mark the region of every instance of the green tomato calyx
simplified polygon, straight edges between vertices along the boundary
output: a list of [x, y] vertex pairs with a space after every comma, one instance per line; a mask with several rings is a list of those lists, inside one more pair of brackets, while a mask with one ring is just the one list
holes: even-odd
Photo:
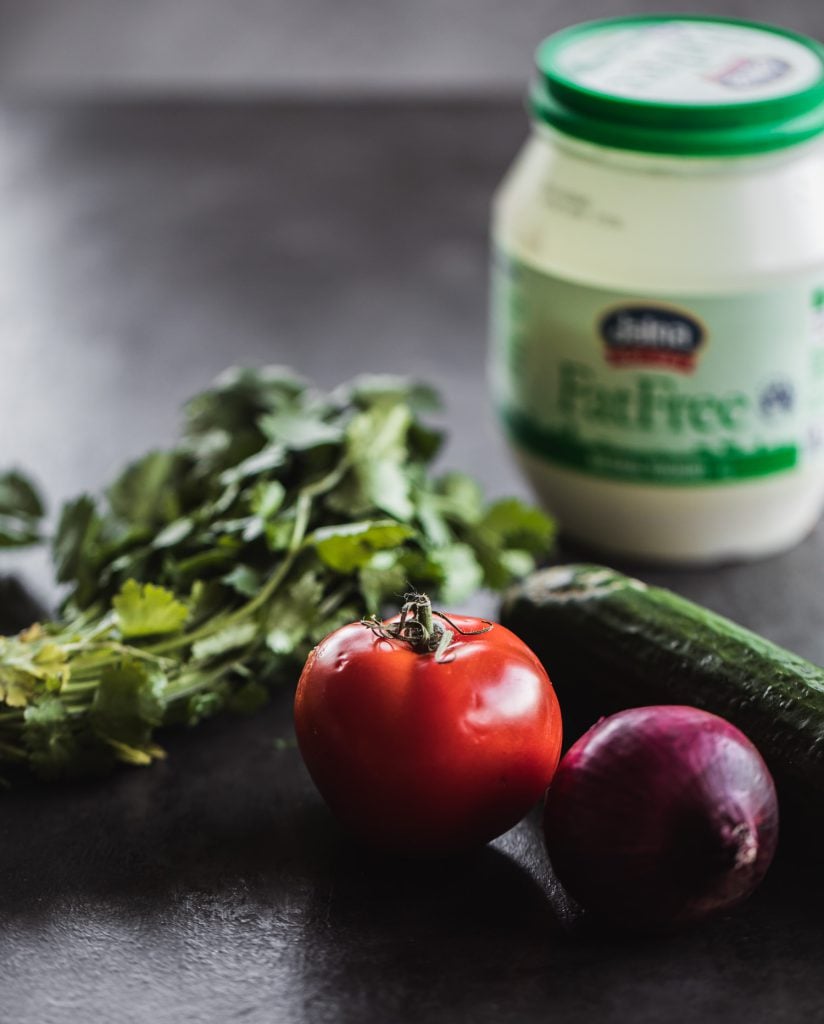
[[[399, 618], [394, 622], [384, 622], [374, 615], [361, 621], [379, 638], [391, 641], [402, 641], [418, 654], [434, 654], [436, 663], [450, 662], [455, 655], [446, 655], [456, 633], [462, 635], [479, 635], [490, 631], [494, 625], [486, 621], [482, 628], [475, 630], [463, 630], [444, 613], [433, 609], [428, 595], [413, 590], [405, 595]], [[450, 628], [445, 628], [435, 617], [443, 619]]]

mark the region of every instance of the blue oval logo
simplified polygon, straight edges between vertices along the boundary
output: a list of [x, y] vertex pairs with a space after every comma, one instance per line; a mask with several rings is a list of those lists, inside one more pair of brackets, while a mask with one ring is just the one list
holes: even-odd
[[609, 311], [599, 322], [599, 332], [605, 344], [607, 361], [615, 365], [649, 365], [688, 372], [694, 368], [697, 354], [705, 338], [704, 326], [691, 315], [670, 309], [643, 305], [629, 305]]

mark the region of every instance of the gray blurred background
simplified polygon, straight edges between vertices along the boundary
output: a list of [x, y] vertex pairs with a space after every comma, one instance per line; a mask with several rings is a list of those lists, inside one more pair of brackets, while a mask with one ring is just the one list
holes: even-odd
[[335, 97], [392, 94], [510, 95], [522, 89], [535, 44], [546, 34], [583, 19], [642, 11], [680, 12], [684, 9], [773, 21], [818, 37], [824, 36], [824, 0], [786, 0], [781, 5], [767, 0], [592, 0], [0, 0], [0, 90], [83, 96], [103, 94], [252, 94]]
[[[288, 363], [325, 387], [367, 367], [440, 381], [450, 437], [443, 464], [473, 472], [491, 494], [526, 493], [485, 397], [489, 202], [528, 129], [522, 100], [537, 42], [558, 28], [590, 18], [636, 12], [692, 10], [769, 20], [824, 38], [824, 0], [716, 0], [271, 0], [0, 0], [0, 467], [23, 466], [40, 483], [54, 517], [62, 499], [103, 488], [129, 459], [176, 436], [180, 404], [228, 364]], [[0, 567], [25, 564], [42, 595], [54, 595], [47, 555], [0, 555]], [[803, 650], [804, 628], [799, 616], [782, 640]]]

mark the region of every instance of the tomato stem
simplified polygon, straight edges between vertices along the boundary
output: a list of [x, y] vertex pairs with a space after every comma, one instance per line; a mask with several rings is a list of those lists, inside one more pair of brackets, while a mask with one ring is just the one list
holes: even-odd
[[[414, 611], [417, 615], [422, 627], [424, 641], [428, 646], [436, 631], [436, 623], [434, 622], [433, 613], [431, 602], [427, 595], [421, 594], [414, 603]], [[441, 627], [437, 627], [439, 631]]]
[[[466, 631], [460, 628], [442, 612], [434, 611], [427, 595], [413, 591], [404, 595], [404, 600], [398, 622], [386, 624], [375, 616], [362, 620], [363, 624], [369, 628], [380, 638], [390, 640], [399, 640], [407, 644], [411, 649], [420, 654], [434, 654], [436, 662], [444, 662], [452, 659], [444, 656], [452, 641], [456, 632], [462, 635], [473, 635], [487, 632], [492, 629], [492, 624], [485, 622], [482, 629]], [[434, 615], [444, 619], [452, 629], [446, 629], [435, 621]]]

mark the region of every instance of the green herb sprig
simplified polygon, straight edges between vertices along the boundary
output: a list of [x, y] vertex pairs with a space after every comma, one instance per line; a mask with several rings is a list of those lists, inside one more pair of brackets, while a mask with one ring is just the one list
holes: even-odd
[[[339, 625], [379, 611], [414, 583], [448, 607], [480, 587], [499, 589], [531, 569], [552, 543], [553, 525], [542, 513], [512, 498], [486, 504], [475, 480], [457, 472], [434, 477], [431, 467], [443, 437], [421, 418], [439, 404], [432, 389], [391, 377], [366, 376], [324, 395], [286, 369], [231, 370], [186, 406], [183, 438], [173, 449], [152, 452], [128, 467], [99, 500], [85, 494], [64, 506], [52, 544], [56, 576], [68, 592], [58, 622], [33, 625], [15, 637], [0, 637], [0, 768], [24, 767], [48, 778], [106, 770], [119, 761], [143, 766], [164, 755], [154, 736], [158, 727], [178, 723], [191, 725], [223, 709], [252, 713], [265, 702], [272, 685], [295, 681], [309, 648]], [[0, 476], [0, 547], [39, 541], [43, 506], [33, 486], [19, 472]]]

